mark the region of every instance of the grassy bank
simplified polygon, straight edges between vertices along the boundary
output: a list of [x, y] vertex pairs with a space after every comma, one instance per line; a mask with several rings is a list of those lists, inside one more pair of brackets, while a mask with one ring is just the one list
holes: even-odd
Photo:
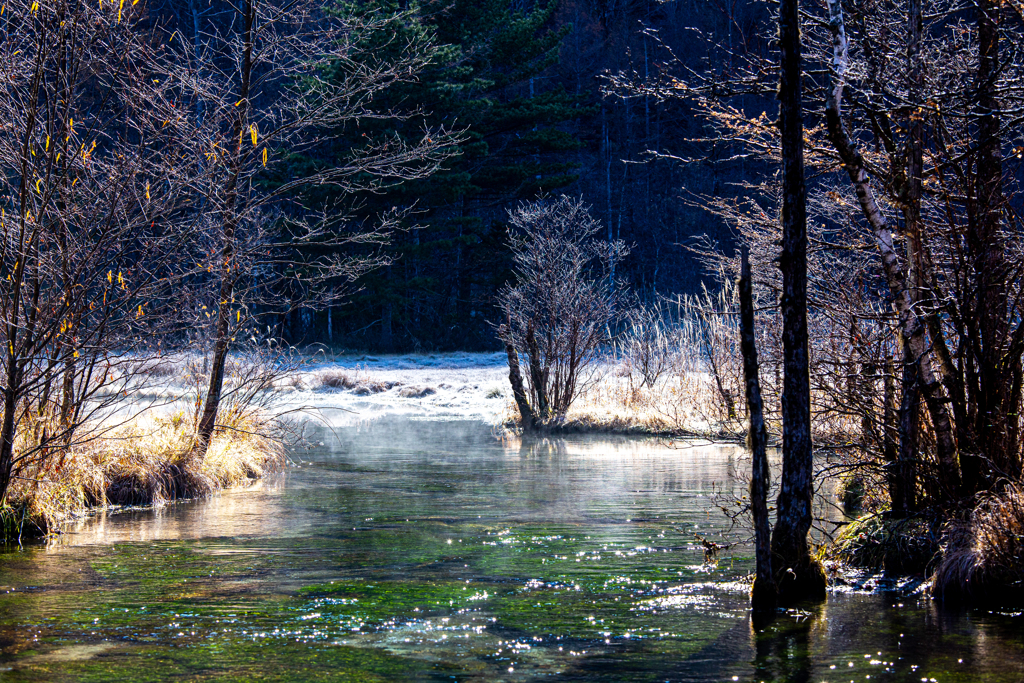
[[[703, 438], [725, 441], [744, 440], [746, 435], [745, 405], [737, 387], [721, 389], [711, 374], [693, 371], [666, 373], [649, 383], [626, 360], [600, 366], [564, 416], [550, 421], [543, 428], [554, 433], [606, 433]], [[812, 418], [815, 439], [821, 443], [848, 442], [858, 426], [851, 419], [818, 409]], [[520, 415], [506, 387], [506, 407], [500, 419], [505, 427], [519, 429]], [[775, 411], [766, 415], [771, 436], [781, 435], [781, 418]]]
[[1015, 484], [1006, 484], [1002, 490], [983, 495], [973, 509], [945, 521], [940, 517], [891, 518], [883, 513], [867, 514], [845, 526], [828, 551], [829, 558], [845, 565], [896, 574], [930, 577], [932, 595], [948, 603], [983, 605], [1024, 605], [1024, 489]]
[[1008, 484], [1002, 491], [985, 495], [979, 502], [967, 520], [949, 523], [941, 558], [934, 576], [933, 593], [945, 601], [978, 604], [1024, 604], [1024, 488], [1017, 484]]
[[194, 440], [194, 424], [180, 414], [172, 416], [140, 416], [110, 428], [93, 428], [95, 435], [61, 454], [40, 459], [45, 465], [29, 465], [21, 469], [12, 483], [5, 505], [0, 510], [3, 537], [11, 541], [59, 532], [67, 522], [84, 514], [91, 508], [115, 505], [158, 505], [171, 500], [204, 496], [221, 489], [247, 484], [283, 466], [285, 450], [268, 429], [268, 422], [251, 412], [244, 416], [228, 415], [216, 432], [206, 457], [199, 466], [189, 465], [186, 457]]

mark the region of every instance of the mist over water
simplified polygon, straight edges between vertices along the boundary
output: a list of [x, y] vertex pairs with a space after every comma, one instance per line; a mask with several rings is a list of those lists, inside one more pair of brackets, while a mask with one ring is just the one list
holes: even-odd
[[[739, 447], [605, 437], [502, 441], [483, 422], [388, 419], [330, 430], [311, 423], [308, 448], [294, 452], [294, 466], [252, 488], [153, 510], [97, 515], [49, 547], [9, 548], [0, 561], [0, 681], [198, 680], [715, 681], [1020, 681], [1024, 675], [1024, 622], [1018, 614], [948, 611], [921, 597], [851, 591], [832, 593], [825, 605], [787, 612], [759, 635], [750, 626], [744, 577], [751, 571], [751, 548], [718, 507], [744, 494], [746, 461]], [[707, 564], [698, 536], [728, 546]]]

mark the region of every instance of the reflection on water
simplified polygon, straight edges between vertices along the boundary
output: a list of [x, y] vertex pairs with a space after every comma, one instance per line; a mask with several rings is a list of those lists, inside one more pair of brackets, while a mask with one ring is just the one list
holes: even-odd
[[[769, 625], [750, 623], [743, 578], [750, 570], [750, 550], [716, 503], [743, 493], [745, 462], [738, 448], [607, 437], [501, 441], [482, 423], [391, 421], [328, 431], [311, 426], [312, 449], [294, 454], [297, 466], [250, 489], [226, 492], [209, 500], [91, 518], [50, 548], [15, 549], [0, 558], [0, 649], [0, 679], [18, 681], [159, 680], [758, 681], [1020, 681], [1024, 676], [1024, 642], [1019, 615], [949, 612], [921, 598], [888, 594], [836, 593], [824, 604], [782, 614]], [[715, 565], [704, 565], [697, 535], [732, 544]]]
[[288, 480], [288, 471], [258, 482], [247, 488], [227, 491], [207, 499], [167, 505], [154, 510], [145, 508], [109, 511], [102, 510], [81, 520], [52, 542], [59, 546], [145, 542], [162, 540], [241, 536], [260, 534], [286, 535], [299, 532], [307, 526], [301, 519], [297, 519], [283, 506], [279, 504], [279, 495]]

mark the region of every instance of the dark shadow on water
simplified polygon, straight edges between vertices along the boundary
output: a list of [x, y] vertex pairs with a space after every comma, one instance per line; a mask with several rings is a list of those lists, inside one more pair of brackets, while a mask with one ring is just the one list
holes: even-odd
[[811, 679], [811, 630], [819, 616], [817, 612], [792, 610], [778, 615], [775, 619], [769, 620], [751, 618], [750, 633], [755, 652], [753, 680], [778, 683], [808, 683]]

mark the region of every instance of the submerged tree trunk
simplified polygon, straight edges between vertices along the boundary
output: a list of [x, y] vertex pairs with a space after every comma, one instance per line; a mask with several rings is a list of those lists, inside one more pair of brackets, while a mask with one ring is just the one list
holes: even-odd
[[783, 463], [781, 487], [777, 504], [777, 519], [772, 538], [773, 563], [781, 602], [790, 602], [805, 598], [824, 599], [826, 585], [821, 567], [811, 558], [807, 535], [811, 525], [811, 507], [813, 492], [813, 467], [810, 425], [810, 395], [807, 318], [807, 263], [806, 192], [804, 176], [801, 74], [801, 45], [798, 0], [781, 0], [778, 18], [781, 55], [779, 97], [783, 176], [782, 227], [783, 231], [780, 267], [783, 277], [781, 304], [783, 323], [783, 360], [784, 370], [782, 404], [783, 428]]
[[766, 452], [767, 436], [763, 413], [763, 405], [760, 387], [754, 321], [754, 311], [748, 249], [744, 245], [741, 252], [741, 274], [739, 288], [741, 315], [741, 342], [749, 423], [748, 441], [752, 456], [752, 474], [750, 486], [751, 511], [754, 523], [756, 564], [755, 578], [751, 591], [751, 604], [756, 613], [775, 610], [777, 594], [772, 568], [770, 541], [771, 528], [768, 511], [768, 492], [770, 475]]

